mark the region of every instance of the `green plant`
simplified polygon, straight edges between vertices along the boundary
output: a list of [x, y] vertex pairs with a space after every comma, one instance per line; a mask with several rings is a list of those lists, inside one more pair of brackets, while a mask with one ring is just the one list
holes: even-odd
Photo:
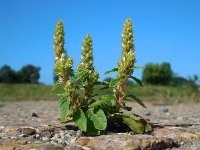
[[[109, 86], [113, 88], [113, 90], [115, 101], [115, 108], [109, 118], [110, 118], [111, 122], [113, 119], [116, 123], [117, 120], [122, 121], [121, 124], [124, 123], [128, 125], [130, 129], [137, 133], [142, 133], [146, 131], [150, 131], [152, 130], [150, 124], [143, 118], [137, 115], [133, 114], [127, 113], [127, 111], [131, 111], [131, 107], [126, 106], [124, 100], [129, 100], [129, 99], [137, 101], [141, 106], [146, 107], [142, 101], [137, 97], [134, 95], [130, 93], [126, 93], [126, 85], [128, 81], [128, 79], [132, 79], [141, 86], [143, 86], [142, 81], [137, 78], [133, 76], [132, 76], [134, 69], [139, 69], [144, 68], [139, 66], [135, 66], [136, 59], [134, 54], [135, 50], [133, 42], [134, 41], [132, 23], [131, 19], [127, 19], [124, 25], [124, 26], [122, 34], [122, 51], [121, 58], [118, 62], [118, 68], [114, 68], [111, 70], [106, 72], [106, 74], [111, 73], [116, 71], [118, 72], [117, 77], [117, 78], [112, 79], [109, 85]], [[122, 112], [121, 113], [120, 108], [127, 110], [126, 112]]]
[[[61, 20], [59, 20], [56, 27], [55, 32], [54, 42], [55, 60], [55, 67], [54, 71], [57, 73], [59, 78], [56, 87], [62, 86], [64, 89], [64, 93], [58, 94], [61, 98], [59, 103], [60, 107], [61, 118], [61, 122], [65, 122], [72, 121], [78, 126], [80, 130], [84, 131], [92, 135], [96, 135], [100, 134], [100, 130], [105, 130], [107, 126], [107, 120], [103, 110], [97, 107], [88, 107], [95, 101], [93, 98], [93, 91], [94, 87], [98, 80], [99, 76], [98, 72], [94, 69], [93, 64], [92, 39], [89, 34], [86, 35], [83, 42], [81, 62], [78, 66], [77, 71], [75, 74], [72, 68], [73, 64], [73, 59], [70, 57], [66, 59], [66, 53], [64, 49], [64, 30], [63, 25]], [[79, 88], [82, 91], [78, 91]]]
[[[64, 30], [63, 25], [61, 20], [59, 20], [56, 26], [55, 31], [54, 42], [55, 62], [55, 66], [54, 70], [58, 77], [58, 81], [55, 86], [54, 90], [55, 92], [58, 87], [62, 87], [64, 89], [63, 93], [57, 95], [61, 97], [59, 103], [60, 110], [61, 116], [61, 122], [65, 122], [72, 121], [78, 126], [80, 130], [84, 131], [92, 135], [99, 135], [101, 130], [109, 129], [111, 125], [123, 125], [121, 126], [128, 125], [135, 133], [142, 133], [146, 131], [150, 131], [151, 127], [147, 121], [141, 117], [136, 115], [121, 111], [121, 108], [130, 111], [132, 108], [125, 105], [124, 100], [129, 99], [133, 99], [135, 100], [144, 107], [146, 107], [141, 100], [134, 95], [125, 93], [126, 84], [129, 78], [135, 80], [138, 84], [142, 86], [142, 82], [137, 78], [132, 76], [133, 70], [142, 68], [143, 67], [134, 66], [135, 60], [134, 52], [133, 39], [132, 23], [130, 19], [127, 19], [124, 28], [122, 36], [122, 46], [123, 50], [121, 59], [118, 62], [118, 67], [106, 72], [106, 74], [110, 73], [114, 71], [118, 71], [118, 75], [117, 78], [112, 79], [109, 83], [105, 81], [104, 82], [98, 81], [99, 73], [94, 69], [93, 62], [93, 58], [92, 39], [88, 33], [83, 40], [81, 62], [77, 67], [77, 71], [74, 75], [74, 70], [72, 69], [73, 63], [73, 59], [70, 57], [66, 58], [66, 53], [64, 49]], [[94, 93], [93, 95], [94, 87], [97, 85], [105, 86], [101, 89], [112, 88], [113, 90], [113, 94], [101, 95], [100, 98], [96, 99]]]

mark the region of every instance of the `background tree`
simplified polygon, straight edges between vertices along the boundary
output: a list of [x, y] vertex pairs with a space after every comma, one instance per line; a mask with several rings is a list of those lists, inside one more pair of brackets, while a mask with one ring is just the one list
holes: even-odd
[[5, 65], [1, 67], [0, 70], [0, 83], [17, 83], [18, 81], [17, 73], [12, 69], [11, 68], [10, 66], [6, 65]]
[[32, 65], [27, 65], [23, 67], [22, 67], [20, 71], [18, 73], [20, 78], [20, 82], [23, 83], [32, 83], [36, 84], [39, 83], [40, 73], [39, 75], [40, 67], [36, 67]]
[[146, 65], [144, 71], [143, 70], [142, 80], [145, 81], [143, 82], [147, 84], [158, 85], [169, 85], [170, 82], [172, 78], [173, 72], [171, 68], [170, 64], [165, 62], [166, 63], [158, 64], [148, 64]]

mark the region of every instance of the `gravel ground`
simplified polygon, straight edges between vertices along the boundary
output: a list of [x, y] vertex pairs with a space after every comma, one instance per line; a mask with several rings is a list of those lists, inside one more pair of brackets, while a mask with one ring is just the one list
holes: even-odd
[[[135, 149], [148, 149], [148, 139], [150, 143], [149, 149], [155, 149], [155, 143], [157, 143], [158, 138], [169, 138], [176, 142], [177, 146], [169, 144], [171, 141], [167, 141], [170, 146], [164, 146], [162, 149], [166, 148], [171, 149], [188, 149], [200, 150], [200, 103], [193, 103], [170, 105], [161, 105], [149, 103], [146, 103], [147, 109], [143, 108], [137, 104], [132, 102], [126, 102], [133, 107], [133, 112], [151, 120], [150, 121], [154, 127], [154, 132], [149, 135], [132, 135], [129, 133], [119, 133], [117, 136], [113, 135], [101, 135], [102, 138], [90, 137], [86, 137], [72, 124], [66, 125], [59, 122], [58, 101], [24, 101], [22, 102], [8, 102], [0, 103], [0, 149], [30, 149], [30, 143], [36, 149], [50, 149], [49, 147], [56, 149], [77, 149], [77, 144], [79, 149], [88, 149], [92, 148], [99, 149], [103, 149], [102, 146], [106, 147], [105, 141], [118, 140], [126, 139], [123, 144], [127, 145], [127, 140], [130, 143], [130, 139], [136, 138], [135, 145], [131, 144], [131, 150], [135, 146]], [[117, 146], [115, 142], [112, 143], [109, 148], [113, 146]], [[90, 144], [93, 142], [96, 141], [96, 144]], [[138, 138], [140, 142], [137, 146]], [[103, 144], [98, 145], [99, 143]]]

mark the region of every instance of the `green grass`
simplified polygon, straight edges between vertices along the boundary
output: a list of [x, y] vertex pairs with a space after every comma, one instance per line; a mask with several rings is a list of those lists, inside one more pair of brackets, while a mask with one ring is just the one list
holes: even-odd
[[[200, 91], [191, 87], [187, 86], [174, 87], [168, 86], [158, 86], [146, 85], [143, 87], [128, 85], [127, 88], [127, 93], [129, 93], [133, 94], [141, 99], [141, 100], [146, 101], [151, 101], [155, 103], [171, 103], [190, 102], [200, 102]], [[100, 86], [95, 92], [97, 94], [100, 96], [100, 95], [112, 93], [112, 91], [108, 89], [109, 90], [100, 90]]]
[[57, 99], [51, 92], [52, 86], [47, 85], [33, 84], [0, 84], [0, 101], [10, 101], [30, 100], [53, 100]]
[[[155, 103], [163, 103], [190, 102], [200, 102], [200, 94], [199, 90], [186, 86], [179, 87], [157, 86], [152, 86], [148, 85], [143, 87], [128, 85], [127, 88], [127, 92], [135, 95], [145, 101], [151, 101]], [[11, 101], [32, 100], [58, 100], [58, 96], [57, 98], [51, 91], [53, 87], [49, 85], [35, 84], [0, 84], [0, 101]], [[101, 90], [101, 86], [98, 86], [95, 91], [95, 94], [97, 94], [97, 98], [105, 94], [112, 94], [112, 91], [109, 89], [105, 90]]]

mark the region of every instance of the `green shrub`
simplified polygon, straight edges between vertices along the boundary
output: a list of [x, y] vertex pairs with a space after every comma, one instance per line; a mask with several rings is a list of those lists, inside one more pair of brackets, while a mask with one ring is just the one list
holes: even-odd
[[172, 78], [173, 72], [169, 63], [155, 64], [154, 64], [151, 63], [146, 65], [142, 75], [142, 79], [144, 83], [148, 84], [157, 85], [169, 85], [170, 82]]

